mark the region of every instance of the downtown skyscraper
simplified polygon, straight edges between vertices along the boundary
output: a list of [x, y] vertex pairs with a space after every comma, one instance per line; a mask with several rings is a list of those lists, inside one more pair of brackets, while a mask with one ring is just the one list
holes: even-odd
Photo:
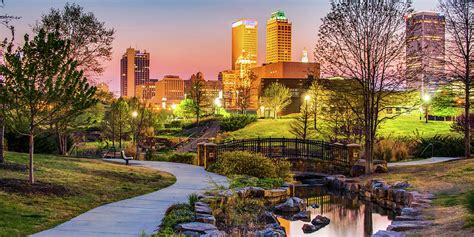
[[445, 48], [445, 17], [439, 13], [428, 11], [420, 11], [407, 16], [406, 23], [407, 40], [406, 51], [406, 59], [408, 83], [407, 87], [419, 90], [422, 95], [429, 94], [433, 94], [443, 82], [445, 77], [444, 72]]
[[266, 63], [287, 62], [291, 62], [292, 44], [292, 23], [288, 20], [283, 11], [276, 11], [271, 14], [271, 18], [268, 20], [266, 28]]
[[246, 64], [250, 67], [255, 67], [257, 64], [258, 38], [258, 24], [256, 20], [246, 19], [242, 19], [237, 21], [232, 24], [232, 70], [239, 70], [239, 65]]
[[150, 54], [146, 52], [141, 52], [132, 48], [127, 48], [126, 53], [122, 56], [121, 63], [121, 97], [140, 97], [144, 95], [137, 95], [136, 87], [140, 85], [148, 84], [150, 79], [150, 72], [149, 68], [150, 64]]

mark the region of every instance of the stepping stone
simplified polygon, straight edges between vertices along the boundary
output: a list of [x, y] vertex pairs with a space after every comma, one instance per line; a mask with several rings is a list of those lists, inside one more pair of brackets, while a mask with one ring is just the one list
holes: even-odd
[[379, 230], [379, 231], [375, 233], [372, 237], [406, 237], [406, 234], [404, 233], [393, 231], [389, 231]]
[[387, 230], [392, 231], [406, 231], [411, 230], [422, 229], [426, 227], [431, 225], [432, 223], [428, 221], [393, 221], [387, 228]]

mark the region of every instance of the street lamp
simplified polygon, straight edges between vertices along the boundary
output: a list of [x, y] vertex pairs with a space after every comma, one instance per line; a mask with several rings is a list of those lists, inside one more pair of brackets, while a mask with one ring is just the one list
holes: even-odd
[[304, 99], [306, 103], [312, 98], [308, 95], [305, 95]]
[[216, 107], [216, 112], [217, 110], [216, 114], [219, 115], [219, 110], [222, 105], [220, 98], [215, 98], [214, 103], [214, 104]]
[[425, 123], [428, 123], [428, 106], [431, 99], [430, 95], [428, 94], [424, 94], [426, 95], [423, 95], [422, 99], [424, 103], [423, 102], [424, 107], [425, 117]]
[[132, 115], [133, 118], [136, 118], [138, 116], [138, 112], [137, 111], [133, 111], [131, 115]]

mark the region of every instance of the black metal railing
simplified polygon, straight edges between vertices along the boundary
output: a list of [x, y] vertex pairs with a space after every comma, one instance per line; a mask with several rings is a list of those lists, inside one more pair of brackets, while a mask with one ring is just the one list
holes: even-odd
[[224, 152], [233, 151], [248, 151], [261, 153], [267, 157], [272, 158], [308, 159], [317, 159], [326, 161], [330, 161], [335, 165], [349, 167], [350, 163], [347, 147], [345, 145], [336, 143], [330, 143], [318, 140], [279, 138], [258, 138], [252, 139], [234, 140], [217, 144], [217, 155]]

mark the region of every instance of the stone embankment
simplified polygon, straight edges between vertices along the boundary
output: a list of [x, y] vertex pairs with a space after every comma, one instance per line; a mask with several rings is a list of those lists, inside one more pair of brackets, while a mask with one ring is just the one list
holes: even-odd
[[386, 208], [399, 211], [400, 215], [395, 217], [391, 224], [387, 227], [387, 231], [380, 231], [372, 235], [378, 237], [394, 237], [405, 236], [405, 234], [400, 232], [425, 228], [431, 226], [432, 222], [425, 220], [421, 213], [423, 209], [431, 207], [432, 200], [435, 195], [428, 193], [420, 193], [416, 191], [411, 191], [405, 190], [411, 186], [406, 182], [397, 182], [391, 185], [382, 180], [369, 180], [363, 184], [357, 179], [351, 179], [341, 175], [325, 177], [328, 186], [333, 189], [343, 190], [358, 194], [362, 198]]

